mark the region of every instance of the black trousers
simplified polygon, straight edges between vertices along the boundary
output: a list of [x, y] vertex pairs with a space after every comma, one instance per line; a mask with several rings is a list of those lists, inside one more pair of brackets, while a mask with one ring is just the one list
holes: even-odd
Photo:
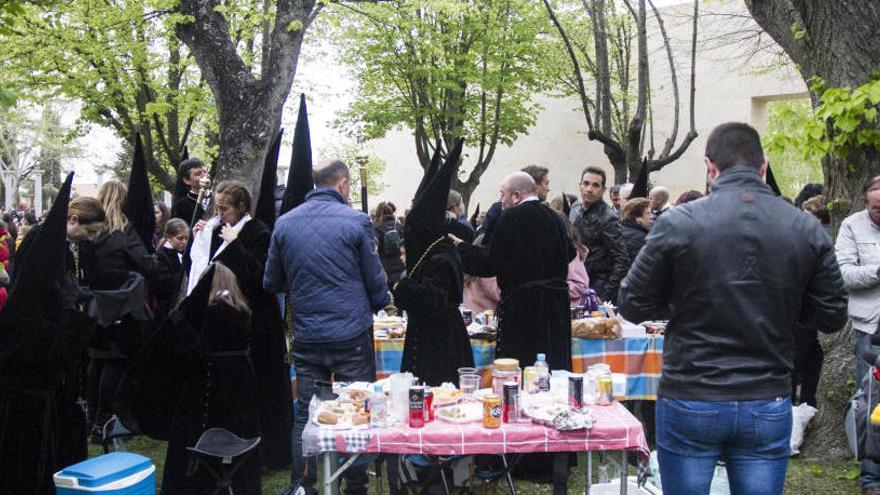
[[[314, 457], [303, 458], [302, 434], [308, 421], [310, 400], [316, 392], [315, 380], [352, 382], [365, 381], [371, 382], [375, 380], [375, 355], [371, 327], [357, 337], [342, 342], [314, 343], [294, 342], [292, 353], [297, 382], [296, 413], [293, 430], [293, 466], [292, 479], [295, 483], [298, 479], [309, 494], [313, 492], [313, 487], [317, 480], [317, 467]], [[366, 494], [368, 479], [365, 466], [352, 466], [343, 474], [346, 494], [355, 495]]]
[[127, 359], [109, 359], [93, 357], [88, 368], [87, 379], [88, 426], [102, 427], [113, 414], [113, 406], [116, 396], [117, 389], [130, 363]]
[[[824, 352], [819, 342], [817, 331], [802, 328], [797, 332], [795, 340], [795, 354], [794, 371], [792, 377], [792, 403], [805, 403], [818, 408], [816, 394], [819, 380], [824, 360]], [[798, 394], [798, 386], [800, 386], [800, 393]]]

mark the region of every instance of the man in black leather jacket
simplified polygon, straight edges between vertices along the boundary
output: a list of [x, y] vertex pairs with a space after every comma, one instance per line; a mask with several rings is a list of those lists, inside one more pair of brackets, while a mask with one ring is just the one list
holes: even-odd
[[633, 322], [645, 321], [671, 307], [657, 406], [657, 446], [665, 493], [670, 479], [670, 493], [708, 493], [716, 459], [724, 456], [733, 493], [782, 493], [788, 456], [791, 427], [791, 378], [795, 324], [827, 332], [839, 330], [846, 322], [846, 298], [831, 238], [818, 221], [777, 197], [762, 181], [767, 165], [757, 132], [746, 124], [730, 123], [716, 127], [707, 141], [706, 160], [710, 177], [715, 180], [710, 196], [669, 210], [654, 224], [645, 244], [623, 282], [619, 299], [621, 316]]
[[606, 177], [603, 169], [596, 167], [588, 167], [582, 172], [580, 187], [581, 199], [572, 206], [570, 217], [572, 224], [578, 229], [582, 242], [589, 250], [585, 263], [585, 267], [590, 278], [590, 287], [605, 301], [615, 302], [620, 283], [627, 272], [630, 261], [621, 238], [621, 227], [618, 214], [602, 198], [605, 191]]

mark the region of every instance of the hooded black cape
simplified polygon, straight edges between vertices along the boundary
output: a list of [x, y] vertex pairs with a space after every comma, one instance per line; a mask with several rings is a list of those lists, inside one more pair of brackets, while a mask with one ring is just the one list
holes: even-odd
[[[249, 346], [252, 330], [250, 315], [236, 310], [224, 303], [206, 304], [213, 271], [209, 270], [181, 309], [184, 314], [174, 319], [173, 329], [176, 346], [166, 359], [175, 371], [175, 386], [177, 393], [169, 404], [172, 417], [162, 487], [163, 495], [209, 495], [215, 491], [215, 482], [203, 468], [190, 477], [186, 474], [188, 459], [186, 447], [193, 446], [204, 431], [213, 427], [222, 427], [243, 438], [253, 438], [260, 435], [258, 385], [252, 363], [253, 357]], [[241, 467], [234, 478], [233, 489], [236, 494], [259, 494], [261, 477], [259, 458], [254, 455]]]
[[[251, 219], [242, 228], [237, 239], [226, 247], [214, 260], [222, 262], [233, 271], [244, 294], [249, 302], [252, 312], [252, 359], [257, 380], [257, 391], [260, 405], [259, 414], [263, 464], [271, 470], [288, 466], [291, 461], [292, 397], [290, 384], [289, 367], [285, 360], [287, 349], [283, 321], [276, 297], [262, 288], [263, 275], [270, 242], [271, 232], [259, 219]], [[219, 226], [212, 233], [212, 255], [221, 242]]]
[[70, 173], [43, 225], [35, 232], [27, 248], [19, 253], [18, 265], [24, 275], [16, 280], [8, 302], [0, 314], [0, 477], [4, 493], [49, 495], [55, 493], [51, 477], [54, 472], [86, 458], [86, 424], [84, 412], [77, 403], [81, 390], [80, 359], [91, 334], [92, 324], [77, 310], [75, 277], [65, 276], [67, 244], [65, 237], [66, 216], [72, 178]]
[[[429, 385], [439, 385], [443, 382], [457, 382], [457, 368], [473, 365], [473, 357], [468, 336], [458, 307], [462, 299], [463, 277], [459, 256], [450, 242], [444, 238], [448, 230], [445, 214], [445, 205], [453, 170], [460, 156], [463, 143], [459, 142], [442, 167], [431, 177], [426, 173], [405, 225], [407, 275], [392, 290], [397, 306], [407, 311], [409, 316], [402, 360], [401, 370], [411, 372]], [[435, 244], [436, 239], [444, 239]]]

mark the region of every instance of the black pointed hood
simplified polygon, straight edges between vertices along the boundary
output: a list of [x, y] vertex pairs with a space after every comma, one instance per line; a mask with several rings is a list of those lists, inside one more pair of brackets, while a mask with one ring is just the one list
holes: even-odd
[[644, 159], [638, 175], [628, 199], [643, 198], [647, 198], [649, 193], [648, 186], [648, 163], [647, 159]]
[[407, 217], [405, 225], [406, 255], [406, 263], [407, 271], [411, 274], [415, 265], [429, 247], [438, 239], [445, 236], [447, 232], [446, 213], [446, 205], [450, 188], [452, 176], [455, 171], [462, 152], [464, 140], [460, 138], [454, 148], [447, 156], [445, 161], [438, 169], [433, 179], [429, 179], [421, 194], [415, 200], [412, 208]]
[[477, 222], [479, 217], [480, 209], [480, 204], [478, 203], [472, 216], [471, 216], [469, 221], [473, 229], [476, 230], [478, 227]]
[[562, 206], [563, 210], [562, 210], [566, 218], [570, 218], [571, 206], [567, 195], [563, 191], [562, 198]]
[[146, 167], [146, 159], [140, 134], [136, 134], [132, 166], [128, 186], [128, 191], [123, 204], [123, 212], [143, 242], [148, 252], [154, 252], [153, 237], [155, 233], [155, 219], [152, 193]]
[[766, 183], [777, 196], [782, 196], [781, 191], [776, 181], [771, 168], [768, 161], [768, 164], [766, 174]]
[[441, 145], [439, 140], [435, 146], [435, 150], [432, 156], [431, 161], [428, 167], [424, 172], [423, 176], [418, 186], [413, 199], [413, 205], [417, 201], [428, 185], [434, 177], [442, 162], [441, 151]]
[[181, 161], [185, 161], [189, 159], [189, 150], [187, 145], [184, 145], [181, 155]]
[[49, 211], [26, 252], [21, 252], [16, 262], [16, 269], [28, 276], [18, 277], [5, 306], [0, 314], [0, 328], [12, 328], [5, 325], [33, 316], [45, 315], [55, 303], [53, 295], [64, 274], [66, 251], [68, 247], [66, 225], [73, 175], [72, 171], [67, 177]]
[[280, 148], [283, 132], [281, 128], [273, 142], [270, 146], [265, 160], [261, 182], [260, 193], [255, 212], [255, 218], [260, 220], [268, 226], [270, 230], [274, 228], [275, 216], [275, 190], [277, 183], [277, 167]]
[[306, 101], [305, 94], [300, 95], [300, 107], [294, 134], [291, 160], [286, 187], [279, 216], [284, 214], [303, 203], [308, 192], [314, 189], [311, 143]]

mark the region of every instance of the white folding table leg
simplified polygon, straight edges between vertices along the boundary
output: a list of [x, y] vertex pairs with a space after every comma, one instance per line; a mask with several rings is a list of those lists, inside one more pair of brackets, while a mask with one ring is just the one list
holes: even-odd
[[628, 478], [627, 474], [628, 470], [627, 455], [627, 451], [622, 449], [621, 454], [621, 468], [620, 491], [620, 495], [627, 495], [628, 485]]
[[584, 494], [589, 495], [591, 491], [592, 479], [592, 453], [588, 450], [586, 453], [586, 460], [585, 485]]

